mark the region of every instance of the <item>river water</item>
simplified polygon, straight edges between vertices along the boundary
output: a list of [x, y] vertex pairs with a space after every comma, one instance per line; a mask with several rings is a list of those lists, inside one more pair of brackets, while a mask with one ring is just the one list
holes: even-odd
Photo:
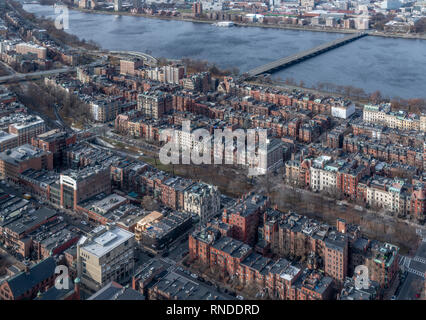
[[[185, 57], [204, 60], [217, 64], [220, 68], [229, 68], [236, 67], [242, 72], [277, 59], [282, 58], [344, 36], [343, 34], [251, 27], [241, 27], [221, 28], [210, 24], [163, 20], [139, 17], [84, 13], [77, 11], [69, 11], [69, 33], [77, 35], [81, 39], [92, 40], [105, 49], [116, 50], [130, 50], [148, 52], [154, 56], [178, 59]], [[426, 98], [426, 40], [398, 39], [374, 37], [369, 36], [361, 39], [276, 73], [272, 76], [283, 79], [290, 78], [312, 85], [322, 82], [329, 82], [341, 85], [350, 85], [364, 89], [367, 93], [379, 90], [386, 96], [407, 98], [422, 97]], [[37, 15], [55, 19], [54, 7], [34, 4], [25, 4], [24, 9]]]

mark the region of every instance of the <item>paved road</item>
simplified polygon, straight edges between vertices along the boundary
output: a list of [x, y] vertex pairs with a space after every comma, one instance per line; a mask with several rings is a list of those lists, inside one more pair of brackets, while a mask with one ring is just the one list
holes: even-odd
[[0, 83], [6, 83], [17, 82], [27, 80], [33, 80], [39, 78], [40, 78], [51, 75], [74, 72], [77, 69], [73, 68], [71, 68], [65, 67], [67, 68], [54, 69], [52, 70], [40, 71], [29, 73], [21, 74], [23, 73], [16, 73], [12, 75], [4, 76], [0, 77]]
[[397, 298], [399, 300], [411, 300], [416, 299], [416, 296], [419, 292], [419, 286], [423, 286], [425, 278], [426, 266], [426, 238], [423, 239], [413, 258], [403, 257], [400, 261], [400, 266], [409, 273], [407, 277], [401, 286], [401, 288]]
[[[156, 65], [158, 64], [158, 60], [152, 56], [148, 54], [140, 52], [130, 51], [110, 51], [105, 53], [111, 54], [115, 55], [114, 54], [122, 56], [124, 55], [127, 56], [134, 56], [142, 59], [152, 65]], [[102, 53], [104, 52], [94, 51], [91, 53]]]
[[8, 74], [14, 74], [17, 72], [14, 69], [4, 62], [2, 61], [0, 61], [0, 64], [4, 66], [6, 70], [10, 73]]
[[[183, 236], [176, 241], [176, 244], [169, 248], [169, 252], [168, 258], [176, 262], [177, 263], [181, 261], [184, 257], [184, 255], [188, 250], [188, 241], [186, 237], [189, 233], [190, 232], [186, 232]], [[192, 228], [190, 231], [193, 230]]]

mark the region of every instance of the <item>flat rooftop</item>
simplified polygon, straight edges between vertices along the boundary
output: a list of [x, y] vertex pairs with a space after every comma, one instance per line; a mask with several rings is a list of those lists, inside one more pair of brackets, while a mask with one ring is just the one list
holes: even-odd
[[42, 208], [30, 214], [27, 214], [16, 220], [5, 227], [18, 234], [22, 234], [43, 222], [44, 221], [53, 217], [57, 215], [56, 211], [46, 208]]
[[16, 134], [12, 134], [4, 132], [5, 131], [0, 131], [0, 143], [2, 143], [9, 140], [16, 139], [18, 136]]
[[[83, 245], [81, 249], [85, 251], [98, 257], [101, 257], [107, 253], [133, 237], [134, 237], [134, 234], [123, 229], [118, 227], [116, 227], [106, 231], [98, 236], [95, 236], [87, 245]], [[99, 231], [103, 231], [103, 227], [106, 229], [105, 225], [97, 228]]]
[[114, 208], [120, 205], [125, 203], [127, 200], [126, 198], [121, 196], [117, 194], [111, 194], [102, 199], [91, 204], [89, 210], [92, 210], [99, 213], [103, 213], [103, 214], [108, 212]]
[[24, 145], [19, 146], [9, 150], [0, 153], [0, 158], [5, 161], [16, 164], [22, 161], [28, 160], [34, 158], [39, 157], [45, 154], [47, 154], [47, 152], [41, 149], [39, 149], [28, 144], [24, 144]]

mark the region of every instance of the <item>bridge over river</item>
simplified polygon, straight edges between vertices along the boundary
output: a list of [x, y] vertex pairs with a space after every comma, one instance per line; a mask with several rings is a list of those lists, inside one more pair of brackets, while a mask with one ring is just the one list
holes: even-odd
[[276, 71], [287, 67], [303, 61], [346, 44], [354, 41], [368, 35], [367, 33], [357, 33], [321, 45], [305, 51], [283, 58], [277, 60], [255, 68], [246, 73], [250, 76], [256, 76], [264, 73], [268, 73]]

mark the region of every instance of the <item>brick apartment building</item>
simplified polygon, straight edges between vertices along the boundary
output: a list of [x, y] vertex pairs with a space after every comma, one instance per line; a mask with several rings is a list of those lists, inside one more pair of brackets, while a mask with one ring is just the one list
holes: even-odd
[[18, 182], [20, 174], [28, 169], [43, 170], [41, 169], [53, 170], [53, 154], [49, 151], [42, 150], [27, 144], [26, 144], [0, 153], [0, 176], [11, 180], [15, 182]]
[[217, 269], [225, 272], [231, 275], [237, 274], [239, 265], [246, 257], [250, 255], [253, 250], [250, 246], [232, 238], [228, 237], [221, 237], [213, 243], [210, 249], [210, 266]]
[[31, 143], [32, 145], [45, 151], [50, 151], [53, 155], [53, 163], [54, 167], [59, 167], [63, 165], [64, 159], [64, 149], [71, 145], [74, 145], [76, 142], [76, 135], [70, 135], [65, 132], [58, 129], [53, 130], [49, 131], [32, 138]]
[[17, 135], [18, 139], [18, 145], [26, 144], [31, 143], [31, 139], [44, 132], [46, 129], [44, 120], [37, 116], [26, 116], [21, 121], [9, 125], [9, 133]]
[[71, 170], [66, 171], [60, 175], [60, 207], [67, 208], [76, 209], [79, 202], [83, 201], [97, 194], [101, 193], [110, 194], [111, 190], [110, 167], [94, 166], [92, 167], [86, 167], [81, 170]]
[[124, 59], [120, 60], [120, 74], [123, 74], [134, 75], [136, 70], [144, 65], [144, 63], [142, 59], [136, 58], [132, 58], [134, 59]]
[[18, 146], [18, 136], [14, 134], [10, 134], [3, 131], [0, 131], [0, 152], [6, 151], [6, 150], [14, 148], [17, 146]]
[[125, 159], [127, 160], [117, 161], [111, 164], [110, 173], [111, 171], [111, 180], [114, 187], [119, 187], [120, 190], [126, 190], [130, 191], [134, 188], [131, 187], [136, 185], [138, 176], [144, 172], [148, 169], [148, 165], [139, 163], [135, 161]]
[[161, 190], [161, 196], [160, 201], [166, 206], [171, 208], [175, 210], [184, 210], [184, 195], [185, 191], [191, 187], [195, 183], [191, 180], [178, 177], [173, 177], [164, 181], [160, 186]]
[[243, 195], [241, 199], [237, 200], [237, 203], [233, 206], [224, 210], [222, 216], [222, 222], [229, 224], [231, 226], [233, 238], [253, 246], [257, 243], [257, 231], [261, 214], [265, 211], [269, 203], [267, 197], [252, 193], [250, 194]]
[[168, 113], [172, 108], [172, 102], [173, 100], [171, 95], [167, 93], [159, 91], [153, 92], [146, 92], [142, 94], [138, 95], [137, 106], [137, 110], [141, 111], [143, 115], [156, 119], [161, 118], [163, 114]]
[[26, 54], [31, 53], [37, 55], [38, 60], [39, 59], [46, 59], [47, 57], [47, 49], [38, 45], [30, 43], [19, 43], [21, 44], [17, 44], [15, 48], [16, 52], [22, 54]]
[[377, 241], [372, 241], [372, 243], [366, 259], [365, 264], [368, 267], [370, 280], [376, 281], [381, 288], [388, 288], [392, 283], [398, 273], [399, 267], [398, 265], [399, 249], [398, 247], [388, 243], [381, 243]]
[[103, 123], [115, 120], [116, 116], [121, 113], [122, 109], [122, 97], [118, 96], [113, 97], [100, 97], [91, 103], [91, 110], [92, 116], [95, 121]]

